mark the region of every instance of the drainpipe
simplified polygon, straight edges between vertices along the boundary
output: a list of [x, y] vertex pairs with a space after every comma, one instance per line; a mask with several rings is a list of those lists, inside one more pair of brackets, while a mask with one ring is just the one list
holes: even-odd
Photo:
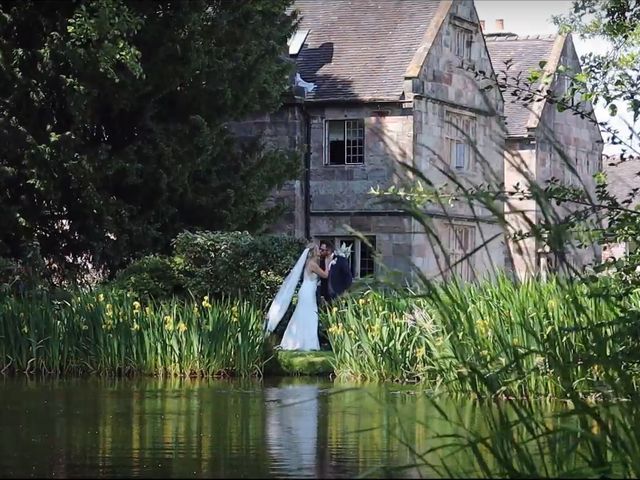
[[306, 105], [303, 100], [302, 107], [303, 118], [305, 123], [305, 142], [304, 165], [304, 224], [305, 238], [310, 240], [310, 202], [311, 198], [310, 193], [310, 180], [311, 158], [311, 123], [310, 116], [307, 110]]

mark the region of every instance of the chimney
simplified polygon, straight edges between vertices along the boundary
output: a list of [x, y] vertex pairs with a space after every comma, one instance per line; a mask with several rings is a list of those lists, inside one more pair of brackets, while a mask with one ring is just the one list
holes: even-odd
[[495, 22], [495, 30], [498, 31], [503, 31], [504, 29], [504, 19], [496, 19]]
[[485, 26], [485, 22], [484, 20], [480, 20], [481, 31], [482, 29], [484, 32]]

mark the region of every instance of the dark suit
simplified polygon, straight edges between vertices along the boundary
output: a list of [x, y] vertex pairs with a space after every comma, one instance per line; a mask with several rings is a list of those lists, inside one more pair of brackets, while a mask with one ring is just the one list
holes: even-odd
[[[329, 293], [328, 279], [320, 278], [320, 287], [318, 290], [318, 305], [320, 305], [320, 298], [324, 298], [327, 303], [330, 300]], [[319, 265], [322, 270], [324, 270], [326, 265], [325, 259], [324, 257], [319, 259]]]
[[337, 256], [332, 260], [336, 260], [331, 267], [327, 283], [328, 285], [328, 298], [332, 300], [339, 296], [351, 286], [353, 280], [350, 267], [348, 261], [345, 257]]

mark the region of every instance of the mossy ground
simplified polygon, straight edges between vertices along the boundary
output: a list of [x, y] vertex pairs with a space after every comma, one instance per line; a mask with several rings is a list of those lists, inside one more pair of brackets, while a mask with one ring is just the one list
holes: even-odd
[[333, 352], [329, 351], [281, 351], [275, 350], [272, 357], [265, 366], [265, 374], [270, 375], [278, 375], [289, 376], [287, 375], [327, 376], [333, 373]]

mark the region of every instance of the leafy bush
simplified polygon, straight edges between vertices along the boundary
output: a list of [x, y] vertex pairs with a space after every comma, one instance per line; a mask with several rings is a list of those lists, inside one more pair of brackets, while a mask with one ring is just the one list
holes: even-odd
[[117, 275], [112, 287], [133, 292], [140, 296], [160, 299], [189, 293], [199, 298], [209, 294], [212, 298], [253, 296], [258, 299], [269, 300], [273, 297], [304, 247], [304, 241], [289, 236], [275, 235], [253, 236], [246, 232], [203, 232], [183, 232], [173, 241], [174, 253], [173, 257], [147, 256], [133, 263]]
[[13, 290], [15, 286], [19, 279], [18, 266], [15, 262], [9, 259], [0, 257], [0, 293], [7, 293]]
[[49, 278], [47, 278], [43, 275], [44, 267], [43, 269], [44, 262], [37, 254], [27, 256], [22, 260], [0, 257], [0, 293], [9, 294], [29, 294], [51, 290], [52, 285]]
[[235, 296], [239, 294], [238, 290], [249, 287], [246, 273], [240, 264], [242, 247], [253, 240], [250, 234], [242, 232], [183, 232], [173, 241], [176, 265], [187, 290], [199, 297], [208, 294], [218, 297], [226, 293]]
[[269, 300], [276, 294], [278, 289], [300, 255], [305, 246], [305, 241], [288, 236], [266, 235], [264, 236], [256, 237], [248, 244], [241, 249], [241, 265], [249, 277], [250, 284], [257, 294]]
[[304, 247], [304, 241], [289, 236], [271, 235], [255, 237], [245, 232], [183, 232], [174, 240], [175, 262], [179, 275], [183, 279], [185, 288], [197, 296], [210, 295], [215, 297], [230, 296], [254, 296], [265, 299], [272, 298]]
[[148, 298], [166, 298], [178, 294], [182, 291], [183, 286], [177, 273], [171, 258], [152, 255], [143, 258], [133, 263], [119, 273], [114, 282], [113, 286], [118, 289], [135, 292], [137, 295]]

